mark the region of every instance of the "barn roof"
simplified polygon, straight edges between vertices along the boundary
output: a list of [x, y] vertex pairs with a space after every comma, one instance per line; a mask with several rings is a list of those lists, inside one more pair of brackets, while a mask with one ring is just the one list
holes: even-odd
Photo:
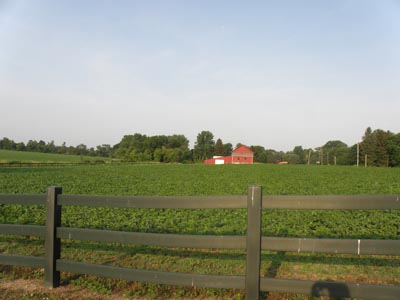
[[249, 153], [253, 154], [253, 151], [251, 149], [244, 145], [242, 145], [240, 146], [231, 152], [236, 153]]

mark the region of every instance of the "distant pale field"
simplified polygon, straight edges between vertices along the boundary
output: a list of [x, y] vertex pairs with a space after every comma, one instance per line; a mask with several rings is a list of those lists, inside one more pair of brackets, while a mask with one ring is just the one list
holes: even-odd
[[104, 160], [103, 158], [87, 156], [72, 155], [68, 155], [48, 153], [30, 152], [20, 151], [0, 150], [0, 163], [14, 162], [18, 161], [19, 162], [38, 162], [42, 163], [57, 162], [61, 162], [78, 163], [84, 161], [100, 159]]

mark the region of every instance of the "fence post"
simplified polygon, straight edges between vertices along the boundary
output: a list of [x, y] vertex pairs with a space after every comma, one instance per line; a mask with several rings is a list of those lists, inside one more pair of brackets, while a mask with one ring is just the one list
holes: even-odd
[[57, 259], [60, 259], [61, 249], [61, 241], [56, 235], [56, 229], [61, 226], [61, 207], [57, 203], [57, 196], [62, 193], [62, 188], [54, 186], [48, 188], [46, 204], [46, 225], [45, 248], [45, 287], [50, 288], [54, 288], [60, 286], [60, 272], [56, 270], [56, 263]]
[[245, 287], [245, 300], [259, 300], [260, 294], [260, 271], [261, 249], [261, 220], [262, 198], [262, 188], [256, 185], [252, 185], [248, 187], [247, 208], [247, 253], [246, 264]]

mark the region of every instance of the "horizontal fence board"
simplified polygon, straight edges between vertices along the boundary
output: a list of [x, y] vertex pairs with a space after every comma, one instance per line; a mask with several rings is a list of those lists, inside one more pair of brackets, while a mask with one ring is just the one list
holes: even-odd
[[246, 249], [246, 243], [245, 236], [223, 236], [201, 235], [164, 234], [152, 233], [144, 233], [102, 230], [73, 228], [61, 227], [57, 229], [57, 237], [62, 239], [83, 240], [104, 242], [133, 244], [137, 245], [158, 246], [172, 247], [195, 248], [208, 248], [239, 249]]
[[354, 239], [329, 239], [307, 238], [294, 238], [272, 237], [262, 237], [262, 250], [300, 252], [322, 253], [345, 254], [368, 255], [400, 255], [400, 240], [376, 240]]
[[263, 197], [263, 209], [299, 209], [326, 210], [324, 209], [333, 210], [377, 210], [396, 209], [400, 209], [400, 195], [271, 195]]
[[221, 208], [230, 209], [247, 207], [247, 200], [246, 196], [114, 196], [92, 195], [65, 195], [58, 195], [58, 205], [79, 206], [110, 207], [121, 208], [155, 208], [162, 209], [166, 208], [179, 209], [196, 209]]
[[369, 255], [374, 255], [378, 254], [385, 255], [400, 255], [400, 240], [360, 240], [360, 254]]
[[46, 199], [47, 195], [45, 194], [0, 194], [0, 204], [10, 204], [31, 205], [45, 205], [46, 203]]
[[[246, 236], [228, 236], [194, 235], [168, 234], [130, 232], [88, 229], [61, 227], [57, 229], [57, 237], [64, 239], [81, 240], [116, 243], [123, 243], [139, 245], [192, 248], [197, 248], [246, 249]], [[262, 250], [296, 252], [301, 253], [305, 252], [318, 253], [350, 254], [367, 255], [400, 255], [400, 240], [368, 240], [346, 239], [323, 239], [299, 238], [262, 237]]]
[[176, 273], [144, 270], [120, 267], [109, 266], [63, 260], [57, 260], [57, 271], [71, 272], [81, 274], [92, 275], [117, 279], [163, 284], [174, 285], [198, 287], [221, 288], [227, 288], [244, 289], [244, 276], [218, 275], [189, 274], [185, 273]]
[[0, 264], [7, 265], [21, 266], [25, 266], [39, 268], [44, 268], [44, 257], [28, 256], [19, 255], [5, 254], [0, 254]]
[[315, 281], [303, 280], [285, 279], [269, 278], [261, 277], [261, 291], [265, 291], [283, 293], [287, 293], [304, 294], [317, 297], [324, 296], [328, 296], [336, 298], [357, 298], [374, 300], [378, 299], [383, 300], [396, 300], [400, 299], [400, 286], [377, 285], [371, 284], [363, 284], [339, 282], [327, 281]]
[[45, 226], [35, 225], [29, 225], [9, 224], [0, 224], [0, 234], [15, 235], [27, 236], [31, 236], [44, 237], [45, 235]]
[[327, 239], [298, 238], [268, 237], [262, 237], [262, 250], [281, 251], [296, 252], [301, 253], [303, 252], [320, 253], [357, 254], [357, 240]]

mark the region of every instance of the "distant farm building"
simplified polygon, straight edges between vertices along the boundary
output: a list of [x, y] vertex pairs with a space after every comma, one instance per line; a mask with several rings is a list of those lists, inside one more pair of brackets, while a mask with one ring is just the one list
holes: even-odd
[[253, 164], [253, 159], [254, 155], [252, 150], [246, 146], [242, 145], [235, 149], [230, 156], [214, 156], [213, 158], [205, 160], [204, 163], [207, 164]]

